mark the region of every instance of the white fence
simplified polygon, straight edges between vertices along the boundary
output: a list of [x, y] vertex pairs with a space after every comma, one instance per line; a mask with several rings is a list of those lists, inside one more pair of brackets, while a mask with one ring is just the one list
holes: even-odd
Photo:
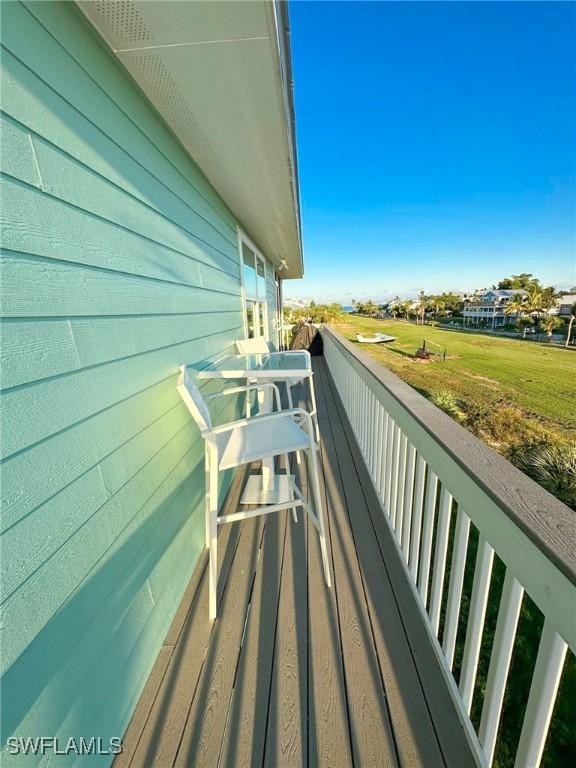
[[[396, 377], [327, 327], [323, 329], [324, 355], [338, 391], [439, 656], [468, 734], [482, 764], [492, 765], [511, 660], [524, 593], [529, 595], [545, 617], [515, 761], [516, 768], [538, 768], [544, 749], [567, 649], [576, 650], [576, 515]], [[479, 729], [476, 733], [469, 716], [473, 700], [495, 553], [506, 568], [490, 661]], [[478, 544], [460, 675], [456, 681], [452, 673], [471, 525], [478, 530]], [[446, 575], [452, 515], [455, 519], [449, 579]], [[439, 631], [443, 599], [446, 605], [442, 635]]]

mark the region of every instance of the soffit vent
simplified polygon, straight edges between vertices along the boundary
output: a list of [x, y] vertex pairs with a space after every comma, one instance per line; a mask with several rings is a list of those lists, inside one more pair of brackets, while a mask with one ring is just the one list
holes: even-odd
[[109, 26], [117, 38], [128, 44], [138, 42], [152, 41], [154, 37], [142, 18], [134, 3], [128, 0], [97, 0], [95, 3], [96, 11]]
[[149, 96], [152, 102], [172, 129], [178, 131], [184, 141], [193, 139], [195, 146], [195, 158], [197, 162], [207, 158], [220, 165], [205, 135], [194, 116], [189, 103], [182, 95], [174, 78], [160, 55], [153, 53], [127, 56], [123, 60], [140, 86]]
[[154, 53], [145, 55], [131, 56], [127, 61], [133, 74], [144, 89], [154, 94], [154, 101], [167, 121], [174, 127], [188, 131], [192, 127], [197, 131], [191, 108], [180, 92], [174, 79], [160, 56]]
[[185, 135], [194, 135], [195, 141], [200, 144], [202, 155], [211, 154], [210, 146], [200, 127], [195, 119], [189, 104], [180, 92], [176, 83], [162, 59], [157, 53], [150, 53], [126, 58], [126, 63], [141, 88], [150, 95], [152, 102], [166, 121], [173, 129], [180, 131]]

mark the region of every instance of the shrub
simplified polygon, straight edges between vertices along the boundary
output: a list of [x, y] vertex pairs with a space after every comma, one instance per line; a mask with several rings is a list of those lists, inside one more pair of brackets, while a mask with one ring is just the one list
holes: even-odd
[[[467, 402], [466, 407], [469, 427], [474, 434], [490, 444], [508, 444], [517, 442], [525, 445], [528, 437], [525, 429], [526, 425], [519, 409], [504, 402], [494, 401], [488, 405], [475, 402]], [[530, 441], [534, 443], [534, 437], [530, 436]]]
[[534, 445], [522, 450], [516, 451], [512, 458], [515, 465], [567, 505], [576, 508], [576, 444], [553, 443]]
[[456, 420], [462, 422], [465, 420], [466, 416], [460, 407], [458, 401], [453, 393], [450, 390], [444, 389], [442, 390], [433, 390], [430, 394], [430, 400], [439, 408]]

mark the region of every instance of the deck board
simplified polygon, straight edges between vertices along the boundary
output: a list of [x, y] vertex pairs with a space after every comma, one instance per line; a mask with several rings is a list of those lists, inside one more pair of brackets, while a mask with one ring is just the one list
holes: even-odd
[[287, 520], [287, 515], [276, 515], [267, 520], [261, 556], [262, 561], [258, 568], [240, 656], [237, 675], [231, 701], [227, 727], [221, 757], [221, 765], [243, 767], [262, 764], [264, 752], [276, 629]]
[[[441, 766], [467, 768], [475, 763], [389, 533], [325, 362], [314, 360], [321, 440], [321, 493], [326, 512], [333, 588], [326, 589], [316, 528], [300, 513], [296, 524], [286, 512], [222, 527], [219, 537], [220, 569], [218, 620], [213, 624], [208, 621], [206, 557], [200, 560], [127, 731], [122, 755], [116, 760], [115, 768], [129, 766], [285, 766]], [[309, 492], [305, 463], [292, 465], [305, 494]], [[235, 508], [242, 485], [241, 478], [231, 489], [226, 505]]]
[[[416, 766], [424, 764], [427, 759], [433, 765], [441, 765], [443, 760], [411, 653], [406, 641], [406, 636], [394, 598], [393, 592], [371, 524], [368, 507], [350, 450], [344, 426], [338, 416], [338, 407], [324, 366], [318, 378], [321, 382], [323, 397], [334, 417], [330, 422], [331, 433], [340, 472], [344, 476], [342, 488], [350, 515], [350, 524], [362, 570], [363, 582], [373, 630], [377, 656], [386, 692], [400, 764], [404, 766]], [[324, 441], [325, 446], [329, 441], [327, 436]]]

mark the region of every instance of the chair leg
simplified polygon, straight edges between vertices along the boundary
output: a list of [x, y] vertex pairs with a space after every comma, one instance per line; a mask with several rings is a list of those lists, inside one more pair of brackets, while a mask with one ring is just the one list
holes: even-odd
[[210, 471], [210, 454], [207, 443], [205, 443], [205, 547], [210, 548]]
[[210, 553], [209, 566], [209, 620], [215, 620], [217, 612], [217, 525], [218, 503], [218, 466], [212, 453], [210, 466], [209, 538]]
[[313, 420], [314, 422], [317, 442], [320, 443], [320, 436], [318, 420], [316, 399], [315, 394], [315, 388], [313, 380], [313, 376], [311, 374], [308, 378]]
[[[289, 457], [288, 453], [284, 453], [284, 463], [286, 476], [290, 476], [290, 468]], [[294, 522], [296, 523], [298, 522], [297, 509], [295, 506], [291, 510]], [[291, 498], [295, 497], [293, 491], [291, 493]]]
[[325, 579], [327, 586], [332, 587], [331, 578], [326, 541], [324, 515], [320, 485], [318, 461], [316, 451], [311, 444], [309, 451], [310, 472], [315, 502], [315, 510], [319, 525], [319, 533], [321, 550]]
[[[291, 387], [287, 380], [286, 382], [286, 388], [288, 404], [289, 408], [292, 409], [294, 408]], [[296, 455], [297, 463], [301, 465], [301, 455], [300, 451], [296, 451]]]

